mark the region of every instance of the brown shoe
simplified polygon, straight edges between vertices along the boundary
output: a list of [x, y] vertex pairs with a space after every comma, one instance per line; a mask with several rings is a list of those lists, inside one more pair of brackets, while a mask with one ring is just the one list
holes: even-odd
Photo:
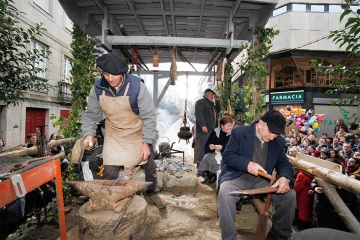
[[162, 209], [166, 207], [167, 206], [167, 202], [158, 194], [153, 194], [155, 195], [151, 195], [149, 198], [156, 206], [157, 208]]

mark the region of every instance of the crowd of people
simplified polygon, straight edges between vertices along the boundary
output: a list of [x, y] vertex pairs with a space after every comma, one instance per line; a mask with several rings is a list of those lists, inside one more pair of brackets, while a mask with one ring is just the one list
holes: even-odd
[[[326, 161], [329, 161], [342, 166], [342, 173], [348, 177], [360, 180], [360, 132], [358, 124], [354, 122], [347, 126], [343, 119], [338, 119], [337, 123], [334, 129], [334, 136], [328, 136], [325, 132], [318, 138], [311, 132], [306, 133], [298, 132], [294, 129], [286, 133], [285, 137], [287, 144], [287, 153], [291, 156], [296, 157], [297, 151]], [[297, 197], [297, 217], [296, 224], [300, 230], [312, 227], [326, 227], [341, 230], [348, 230], [341, 220], [314, 177], [304, 171], [301, 170], [295, 173], [295, 183], [294, 187]], [[341, 188], [337, 188], [337, 192], [354, 215], [359, 218], [359, 206], [356, 195], [349, 192]]]

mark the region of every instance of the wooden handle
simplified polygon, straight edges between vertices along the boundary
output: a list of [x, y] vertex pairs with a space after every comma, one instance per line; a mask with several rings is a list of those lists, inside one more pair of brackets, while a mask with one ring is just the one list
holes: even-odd
[[270, 180], [272, 179], [272, 175], [265, 173], [261, 171], [258, 171], [258, 175], [259, 175]]

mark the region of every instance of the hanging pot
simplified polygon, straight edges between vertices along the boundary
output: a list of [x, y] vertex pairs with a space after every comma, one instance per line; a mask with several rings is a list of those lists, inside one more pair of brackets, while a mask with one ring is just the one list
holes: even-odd
[[169, 141], [167, 142], [160, 142], [159, 145], [159, 152], [162, 153], [166, 152], [166, 151], [170, 150], [170, 140], [168, 138], [164, 137], [165, 138]]
[[181, 139], [185, 140], [189, 140], [192, 136], [192, 134], [190, 130], [190, 126], [189, 123], [185, 122], [187, 123], [181, 123], [184, 125], [180, 127], [180, 131], [178, 133], [178, 137]]

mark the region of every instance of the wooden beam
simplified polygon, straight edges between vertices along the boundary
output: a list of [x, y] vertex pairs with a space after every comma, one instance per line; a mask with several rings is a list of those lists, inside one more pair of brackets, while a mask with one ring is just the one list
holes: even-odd
[[319, 178], [316, 178], [316, 179], [318, 183], [322, 188], [326, 195], [338, 214], [350, 231], [359, 235], [360, 235], [360, 224], [353, 214], [346, 205], [341, 198], [333, 186], [325, 181]]

